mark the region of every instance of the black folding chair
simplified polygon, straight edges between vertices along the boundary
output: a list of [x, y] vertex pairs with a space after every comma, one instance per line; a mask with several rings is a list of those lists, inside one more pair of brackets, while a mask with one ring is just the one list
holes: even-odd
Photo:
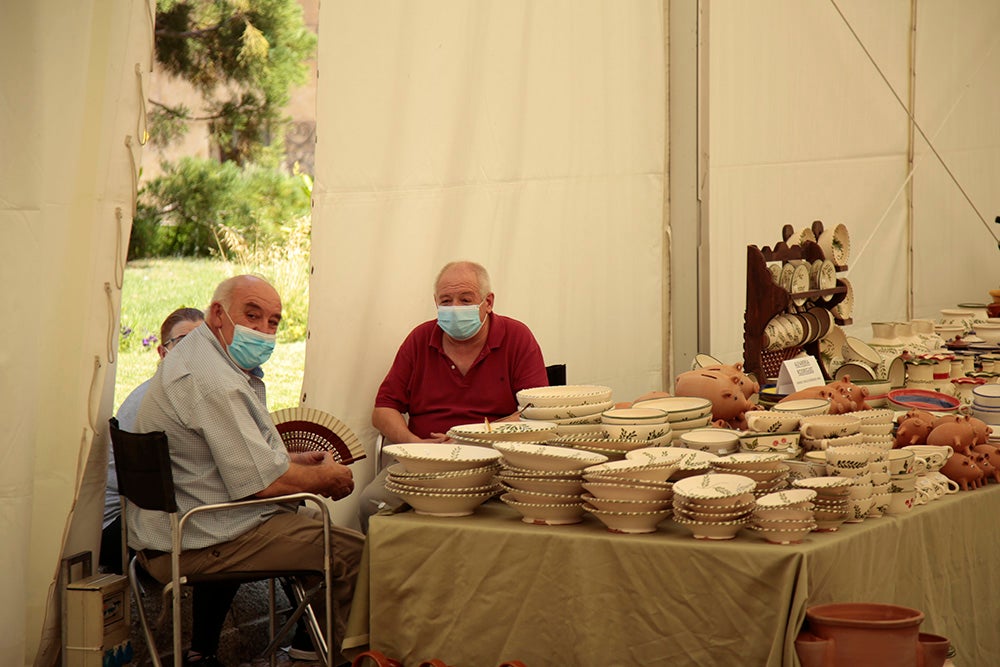
[[[333, 645], [330, 554], [331, 548], [329, 511], [323, 499], [313, 493], [299, 493], [264, 499], [254, 499], [200, 506], [180, 516], [175, 497], [167, 437], [163, 431], [138, 434], [120, 430], [117, 419], [112, 418], [109, 423], [122, 506], [122, 563], [129, 562], [129, 579], [143, 632], [155, 667], [163, 666], [143, 605], [142, 592], [136, 569], [143, 566], [136, 556], [127, 561], [127, 536], [126, 503], [131, 502], [143, 509], [169, 514], [171, 539], [171, 581], [164, 585], [163, 598], [172, 593], [172, 636], [175, 667], [182, 666], [181, 586], [200, 583], [269, 581], [270, 642], [263, 653], [270, 656], [272, 666], [280, 642], [299, 619], [305, 615], [307, 630], [323, 662], [332, 667], [336, 649]], [[310, 501], [319, 508], [324, 524], [325, 556], [323, 570], [229, 571], [220, 573], [180, 575], [180, 559], [183, 529], [187, 521], [196, 514], [229, 509], [236, 506]], [[290, 582], [296, 606], [280, 629], [276, 629], [275, 578], [284, 577]], [[325, 628], [321, 629], [311, 604], [322, 590], [325, 594]], [[300, 578], [322, 574], [323, 583], [307, 591]]]

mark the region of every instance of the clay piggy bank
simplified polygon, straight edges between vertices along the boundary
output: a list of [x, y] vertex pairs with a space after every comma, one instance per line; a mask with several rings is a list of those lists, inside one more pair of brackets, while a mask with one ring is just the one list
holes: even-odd
[[676, 378], [674, 390], [677, 396], [701, 397], [710, 400], [713, 406], [712, 415], [713, 421], [722, 420], [730, 424], [737, 424], [743, 421], [743, 415], [753, 407], [741, 389], [740, 380], [720, 370], [699, 369], [682, 373]]
[[975, 463], [971, 457], [955, 452], [948, 460], [940, 470], [940, 472], [950, 479], [958, 483], [962, 490], [967, 490], [978, 487], [983, 476], [983, 472]]
[[910, 410], [896, 419], [898, 425], [904, 421], [911, 418], [918, 418], [926, 422], [932, 426], [934, 425], [937, 419], [934, 415], [927, 411], [915, 410]]
[[1000, 482], [1000, 449], [992, 445], [986, 444], [980, 444], [972, 446], [972, 451], [978, 456], [985, 457], [989, 467], [980, 464], [978, 457], [976, 460], [977, 465], [984, 470], [985, 475], [995, 481]]
[[723, 364], [704, 367], [699, 370], [708, 371], [719, 371], [737, 379], [740, 389], [745, 397], [749, 399], [760, 391], [759, 383], [743, 372], [742, 363], [738, 362], [734, 364]]
[[926, 444], [928, 436], [932, 429], [932, 423], [923, 419], [922, 417], [914, 416], [903, 420], [898, 426], [895, 439], [895, 448], [903, 447], [911, 445], [919, 445]]
[[986, 444], [993, 430], [985, 421], [970, 416], [969, 422], [973, 427], [976, 434], [976, 439], [975, 444], [978, 445]]
[[848, 396], [853, 406], [853, 411], [867, 410], [871, 408], [866, 402], [866, 398], [870, 393], [869, 389], [852, 383], [849, 375], [845, 375], [839, 380], [827, 386], [840, 388], [841, 392]]
[[808, 398], [821, 398], [830, 400], [829, 414], [844, 414], [842, 413], [853, 411], [853, 403], [850, 398], [850, 395], [835, 384], [810, 387], [790, 394], [783, 398], [779, 403], [783, 402]]
[[926, 444], [935, 446], [942, 445], [951, 446], [955, 452], [968, 453], [969, 449], [976, 442], [976, 435], [974, 427], [969, 421], [969, 417], [947, 416], [938, 420], [927, 437]]

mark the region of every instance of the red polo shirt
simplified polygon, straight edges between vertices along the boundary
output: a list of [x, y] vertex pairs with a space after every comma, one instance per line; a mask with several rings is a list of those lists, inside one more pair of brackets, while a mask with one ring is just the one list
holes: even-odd
[[493, 420], [512, 414], [517, 409], [516, 392], [522, 389], [548, 385], [548, 380], [541, 350], [530, 330], [517, 320], [491, 313], [487, 339], [479, 356], [464, 377], [444, 352], [442, 343], [443, 333], [434, 319], [419, 325], [406, 338], [399, 349], [393, 363], [376, 396], [375, 407], [389, 407], [409, 416], [408, 428], [418, 436], [426, 439], [433, 432], [444, 433], [453, 426], [472, 423], [482, 423], [485, 418]]

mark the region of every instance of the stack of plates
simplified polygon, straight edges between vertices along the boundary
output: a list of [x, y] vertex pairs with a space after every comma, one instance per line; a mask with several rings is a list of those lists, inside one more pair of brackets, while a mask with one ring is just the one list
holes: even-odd
[[433, 516], [463, 516], [472, 514], [479, 505], [500, 492], [501, 488], [494, 476], [498, 469], [499, 452], [482, 447], [457, 444], [395, 444], [384, 447], [383, 451], [397, 459], [399, 463], [390, 467], [385, 489], [401, 498], [418, 513]]
[[651, 442], [608, 438], [604, 433], [597, 433], [559, 436], [548, 441], [548, 445], [572, 448], [604, 455], [610, 460], [624, 459], [629, 452], [646, 447], [657, 447], [669, 445], [668, 436], [660, 440]]
[[710, 473], [686, 478], [674, 483], [673, 520], [691, 530], [696, 539], [732, 539], [749, 520], [755, 504], [753, 492], [756, 483], [753, 479], [740, 475], [721, 473]]
[[522, 421], [544, 421], [555, 425], [557, 434], [564, 435], [597, 432], [601, 431], [600, 418], [601, 413], [615, 406], [611, 398], [612, 388], [601, 385], [565, 385], [530, 388], [517, 392], [520, 416]]
[[798, 544], [808, 533], [817, 528], [815, 520], [813, 500], [818, 496], [814, 489], [801, 488], [785, 490], [758, 497], [749, 528], [756, 531], [769, 542], [780, 544]]
[[459, 425], [451, 428], [447, 433], [450, 438], [459, 443], [489, 447], [496, 442], [518, 442], [541, 443], [554, 436], [556, 429], [556, 424], [541, 421], [527, 422], [521, 422], [501, 422]]
[[973, 416], [981, 420], [991, 427], [994, 432], [1000, 431], [1000, 384], [981, 384], [973, 388], [972, 412]]
[[820, 476], [802, 479], [798, 479], [793, 482], [793, 487], [816, 490], [817, 495], [813, 501], [814, 507], [814, 515], [817, 525], [816, 532], [832, 532], [838, 530], [840, 526], [848, 517], [850, 488], [853, 483], [853, 479], [849, 477], [831, 476]]
[[652, 399], [634, 403], [633, 408], [653, 408], [665, 411], [668, 416], [668, 422], [671, 428], [674, 443], [679, 443], [681, 435], [687, 431], [708, 426], [712, 420], [712, 412], [713, 406], [710, 400], [699, 397], [686, 397], [677, 396]]
[[498, 442], [493, 445], [502, 455], [501, 463], [504, 467], [498, 475], [506, 492], [501, 496], [501, 500], [521, 513], [523, 522], [540, 525], [559, 525], [579, 523], [583, 515], [583, 505], [580, 495], [582, 487], [582, 469], [608, 460], [604, 455], [576, 449], [539, 444], [508, 442]]
[[681, 454], [676, 453], [671, 457], [664, 457], [654, 461], [619, 460], [588, 467], [583, 472], [585, 493], [583, 497], [585, 504], [584, 509], [606, 525], [609, 531], [616, 533], [647, 533], [655, 531], [659, 523], [670, 516], [673, 494], [673, 484], [668, 480], [676, 468]]
[[758, 497], [783, 489], [787, 486], [787, 480], [789, 473], [789, 468], [785, 462], [785, 456], [779, 453], [760, 453], [744, 452], [721, 457], [709, 464], [717, 471], [739, 475], [753, 479], [756, 483], [753, 493]]

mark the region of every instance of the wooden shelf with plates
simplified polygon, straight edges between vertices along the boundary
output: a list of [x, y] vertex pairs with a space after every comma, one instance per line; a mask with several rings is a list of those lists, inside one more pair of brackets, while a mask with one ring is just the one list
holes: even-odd
[[[747, 274], [746, 307], [744, 315], [744, 370], [754, 375], [763, 386], [767, 378], [776, 376], [782, 362], [796, 356], [802, 351], [815, 357], [825, 378], [831, 379], [823, 363], [817, 340], [778, 349], [765, 349], [765, 329], [772, 318], [782, 314], [799, 312], [818, 307], [828, 311], [830, 320], [837, 325], [851, 324], [851, 320], [835, 317], [832, 310], [847, 297], [848, 288], [843, 279], [837, 278], [835, 287], [792, 292], [775, 282], [775, 276], [768, 267], [768, 263], [814, 262], [827, 259], [819, 244], [807, 238], [798, 243], [790, 242], [795, 232], [791, 225], [784, 225], [781, 240], [772, 248], [747, 245]], [[823, 232], [823, 223], [815, 220], [810, 227], [814, 238], [820, 238]], [[848, 267], [835, 265], [836, 272], [844, 271]]]

